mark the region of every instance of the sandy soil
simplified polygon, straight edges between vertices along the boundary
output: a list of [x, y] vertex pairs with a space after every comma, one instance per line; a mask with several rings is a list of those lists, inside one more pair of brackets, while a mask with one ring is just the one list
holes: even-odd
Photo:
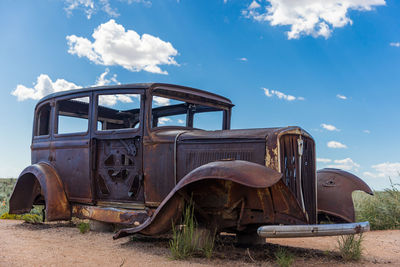
[[55, 224], [31, 225], [20, 221], [0, 220], [0, 266], [142, 266], [244, 266], [274, 266], [274, 252], [280, 246], [286, 246], [289, 251], [294, 254], [296, 258], [294, 266], [344, 265], [359, 266], [374, 266], [385, 265], [400, 266], [400, 231], [376, 231], [365, 234], [364, 251], [364, 256], [362, 261], [358, 263], [343, 263], [336, 252], [336, 237], [284, 239], [270, 239], [270, 244], [248, 248], [244, 247], [236, 247], [230, 242], [218, 243], [215, 254], [211, 260], [200, 258], [194, 258], [189, 261], [174, 261], [169, 258], [168, 240], [139, 238], [132, 240], [128, 238], [117, 240], [112, 240], [112, 233], [106, 233], [90, 232], [82, 235], [77, 228], [67, 224]]

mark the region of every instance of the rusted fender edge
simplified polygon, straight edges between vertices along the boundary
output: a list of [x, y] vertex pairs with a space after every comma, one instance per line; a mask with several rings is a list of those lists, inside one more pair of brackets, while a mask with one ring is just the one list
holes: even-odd
[[245, 161], [236, 160], [232, 161], [218, 161], [206, 164], [193, 170], [184, 177], [179, 182], [162, 202], [155, 212], [153, 216], [148, 218], [143, 224], [137, 227], [122, 229], [114, 235], [114, 239], [124, 237], [135, 233], [139, 233], [147, 235], [154, 235], [163, 233], [171, 229], [172, 223], [176, 223], [179, 219], [184, 206], [184, 200], [182, 195], [178, 192], [188, 185], [201, 180], [210, 179], [217, 179], [228, 180], [246, 186], [254, 188], [266, 188], [271, 186], [278, 182], [281, 178], [282, 174], [274, 170], [261, 165]]
[[326, 168], [317, 171], [318, 190], [318, 213], [322, 220], [326, 215], [331, 220], [338, 222], [342, 221], [349, 222], [355, 222], [355, 217], [354, 206], [352, 196], [352, 192], [356, 190], [361, 190], [373, 196], [373, 193], [369, 186], [362, 180], [358, 177], [348, 172], [337, 169]]
[[46, 209], [45, 208], [47, 221], [64, 220], [70, 220], [71, 216], [71, 208], [65, 193], [63, 184], [59, 176], [53, 167], [47, 163], [41, 162], [36, 164], [29, 166], [23, 170], [18, 179], [10, 198], [9, 211], [10, 214], [17, 214], [28, 213], [31, 209], [36, 199], [40, 195], [44, 197]]

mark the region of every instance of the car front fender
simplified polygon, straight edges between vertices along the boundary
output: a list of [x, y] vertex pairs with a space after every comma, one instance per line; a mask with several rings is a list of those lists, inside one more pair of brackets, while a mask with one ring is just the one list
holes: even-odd
[[322, 220], [328, 219], [336, 222], [355, 222], [355, 214], [352, 196], [352, 192], [356, 190], [360, 190], [372, 195], [373, 193], [369, 186], [362, 180], [358, 177], [348, 172], [337, 169], [326, 168], [317, 171], [318, 190], [317, 192], [318, 198], [317, 202], [319, 218]]
[[[208, 163], [193, 170], [180, 180], [179, 182], [161, 203], [152, 216], [147, 219], [143, 224], [137, 227], [129, 228], [120, 230], [114, 237], [115, 239], [130, 235], [135, 233], [139, 233], [147, 235], [154, 235], [164, 233], [171, 229], [172, 224], [176, 224], [180, 217], [184, 207], [185, 195], [185, 190], [189, 185], [193, 185], [199, 182], [203, 182], [219, 180], [229, 181], [246, 187], [261, 190], [272, 186], [276, 184], [281, 180], [282, 174], [270, 168], [257, 164], [245, 161], [234, 160], [232, 161], [219, 161]], [[303, 216], [300, 213], [299, 217]]]

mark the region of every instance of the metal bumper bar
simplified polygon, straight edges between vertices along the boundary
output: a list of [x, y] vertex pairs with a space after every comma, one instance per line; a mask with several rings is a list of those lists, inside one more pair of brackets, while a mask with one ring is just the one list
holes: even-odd
[[360, 233], [370, 231], [370, 226], [368, 221], [366, 222], [353, 223], [335, 224], [329, 224], [307, 225], [272, 225], [262, 226], [258, 228], [257, 232], [259, 236], [269, 238], [279, 238], [302, 237], [329, 236], [343, 235], [347, 235]]

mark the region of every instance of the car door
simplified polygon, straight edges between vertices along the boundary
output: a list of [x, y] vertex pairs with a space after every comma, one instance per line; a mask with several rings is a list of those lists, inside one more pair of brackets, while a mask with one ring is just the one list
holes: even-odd
[[49, 161], [56, 169], [62, 180], [69, 200], [75, 202], [91, 203], [93, 199], [91, 182], [90, 161], [90, 142], [89, 119], [91, 116], [91, 93], [83, 93], [57, 98], [55, 102], [54, 131], [54, 137], [50, 146]]
[[143, 92], [139, 90], [122, 89], [120, 90], [111, 90], [94, 94], [94, 107], [95, 117], [93, 125], [94, 133], [92, 136], [93, 178], [96, 200], [98, 203], [105, 202], [144, 202], [143, 177], [143, 166], [142, 162], [143, 148], [142, 142], [143, 132]]

